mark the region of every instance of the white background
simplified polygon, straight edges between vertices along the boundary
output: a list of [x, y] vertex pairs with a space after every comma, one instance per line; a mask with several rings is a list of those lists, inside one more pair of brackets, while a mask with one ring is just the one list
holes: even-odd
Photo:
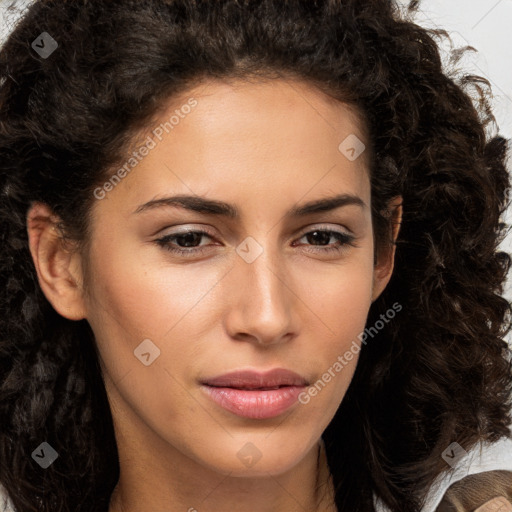
[[[443, 28], [449, 32], [456, 47], [471, 45], [478, 51], [470, 54], [458, 64], [462, 71], [484, 77], [490, 81], [492, 86], [494, 114], [498, 124], [492, 130], [511, 140], [512, 135], [512, 0], [422, 0], [419, 11], [414, 20], [420, 25], [430, 28]], [[0, 45], [13, 22], [13, 18], [6, 16], [5, 8], [12, 0], [0, 0]], [[505, 240], [501, 247], [508, 252], [512, 252], [512, 233]], [[507, 282], [506, 293], [507, 299], [512, 300], [512, 274]], [[445, 63], [449, 46], [440, 42]], [[512, 222], [512, 213], [510, 208], [504, 220], [508, 223]], [[512, 173], [512, 145], [508, 161], [508, 168]], [[408, 4], [408, 0], [396, 0], [402, 9]], [[20, 6], [27, 4], [30, 0], [17, 0]], [[512, 343], [512, 332], [509, 338]]]

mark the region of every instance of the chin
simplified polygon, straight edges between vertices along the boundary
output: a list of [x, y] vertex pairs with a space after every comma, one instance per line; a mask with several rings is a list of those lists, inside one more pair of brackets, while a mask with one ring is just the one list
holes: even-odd
[[[301, 451], [297, 442], [287, 444], [274, 432], [264, 441], [255, 436], [246, 435], [241, 441], [232, 438], [230, 445], [224, 447], [216, 442], [216, 449], [210, 451], [207, 459], [202, 458], [202, 464], [219, 473], [236, 477], [259, 477], [278, 476], [287, 472], [299, 463], [306, 453]], [[302, 448], [306, 445], [301, 443]], [[271, 440], [272, 435], [276, 437]]]

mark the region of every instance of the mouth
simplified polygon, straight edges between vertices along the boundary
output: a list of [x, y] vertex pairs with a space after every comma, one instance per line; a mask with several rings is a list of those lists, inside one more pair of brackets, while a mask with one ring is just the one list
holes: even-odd
[[298, 403], [298, 396], [307, 388], [304, 386], [284, 386], [269, 388], [244, 388], [222, 387], [203, 385], [202, 388], [204, 391], [213, 402], [225, 410], [238, 416], [259, 420], [277, 417]]
[[286, 386], [301, 386], [308, 385], [307, 380], [294, 371], [281, 368], [277, 368], [264, 372], [249, 370], [241, 370], [202, 380], [202, 384], [214, 387], [227, 387], [239, 389], [276, 389]]
[[252, 371], [238, 371], [201, 381], [201, 388], [212, 401], [224, 410], [239, 416], [252, 419], [266, 419], [279, 416], [298, 402], [298, 397], [308, 384], [304, 378], [292, 371], [281, 369], [276, 369], [265, 373]]
[[210, 387], [217, 388], [226, 388], [242, 390], [255, 390], [262, 391], [275, 390], [280, 389], [286, 387], [291, 387], [288, 385], [283, 385], [270, 387], [270, 386], [265, 387], [265, 386], [260, 387], [248, 386], [227, 386], [209, 385]]

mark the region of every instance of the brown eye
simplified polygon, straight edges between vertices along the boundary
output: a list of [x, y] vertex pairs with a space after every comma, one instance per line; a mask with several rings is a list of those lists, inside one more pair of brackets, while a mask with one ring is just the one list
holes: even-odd
[[195, 255], [199, 253], [202, 253], [206, 250], [204, 246], [198, 244], [203, 237], [213, 238], [208, 233], [201, 231], [193, 230], [195, 231], [186, 231], [178, 233], [166, 235], [154, 241], [160, 246], [171, 252], [181, 255]]
[[[309, 245], [319, 246], [319, 252], [328, 252], [333, 251], [340, 252], [346, 249], [346, 247], [353, 244], [355, 237], [346, 233], [333, 230], [315, 229], [304, 234], [301, 238], [306, 238]], [[329, 247], [329, 241], [333, 239], [333, 238], [338, 240], [337, 245]]]

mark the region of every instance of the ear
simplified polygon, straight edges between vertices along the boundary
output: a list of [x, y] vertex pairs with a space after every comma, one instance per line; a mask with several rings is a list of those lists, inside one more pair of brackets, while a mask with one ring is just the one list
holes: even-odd
[[390, 215], [391, 225], [392, 245], [378, 251], [378, 256], [374, 268], [372, 295], [372, 302], [374, 302], [383, 291], [391, 278], [394, 267], [395, 251], [396, 247], [395, 244], [400, 228], [402, 217], [402, 196], [397, 196], [388, 203], [387, 213]]
[[42, 203], [34, 203], [30, 208], [27, 214], [27, 228], [30, 250], [41, 289], [48, 300], [59, 314], [70, 320], [80, 320], [86, 317], [85, 303], [83, 299], [83, 286], [81, 258], [75, 247], [69, 240], [65, 240], [59, 228], [59, 218], [55, 216], [49, 207]]

